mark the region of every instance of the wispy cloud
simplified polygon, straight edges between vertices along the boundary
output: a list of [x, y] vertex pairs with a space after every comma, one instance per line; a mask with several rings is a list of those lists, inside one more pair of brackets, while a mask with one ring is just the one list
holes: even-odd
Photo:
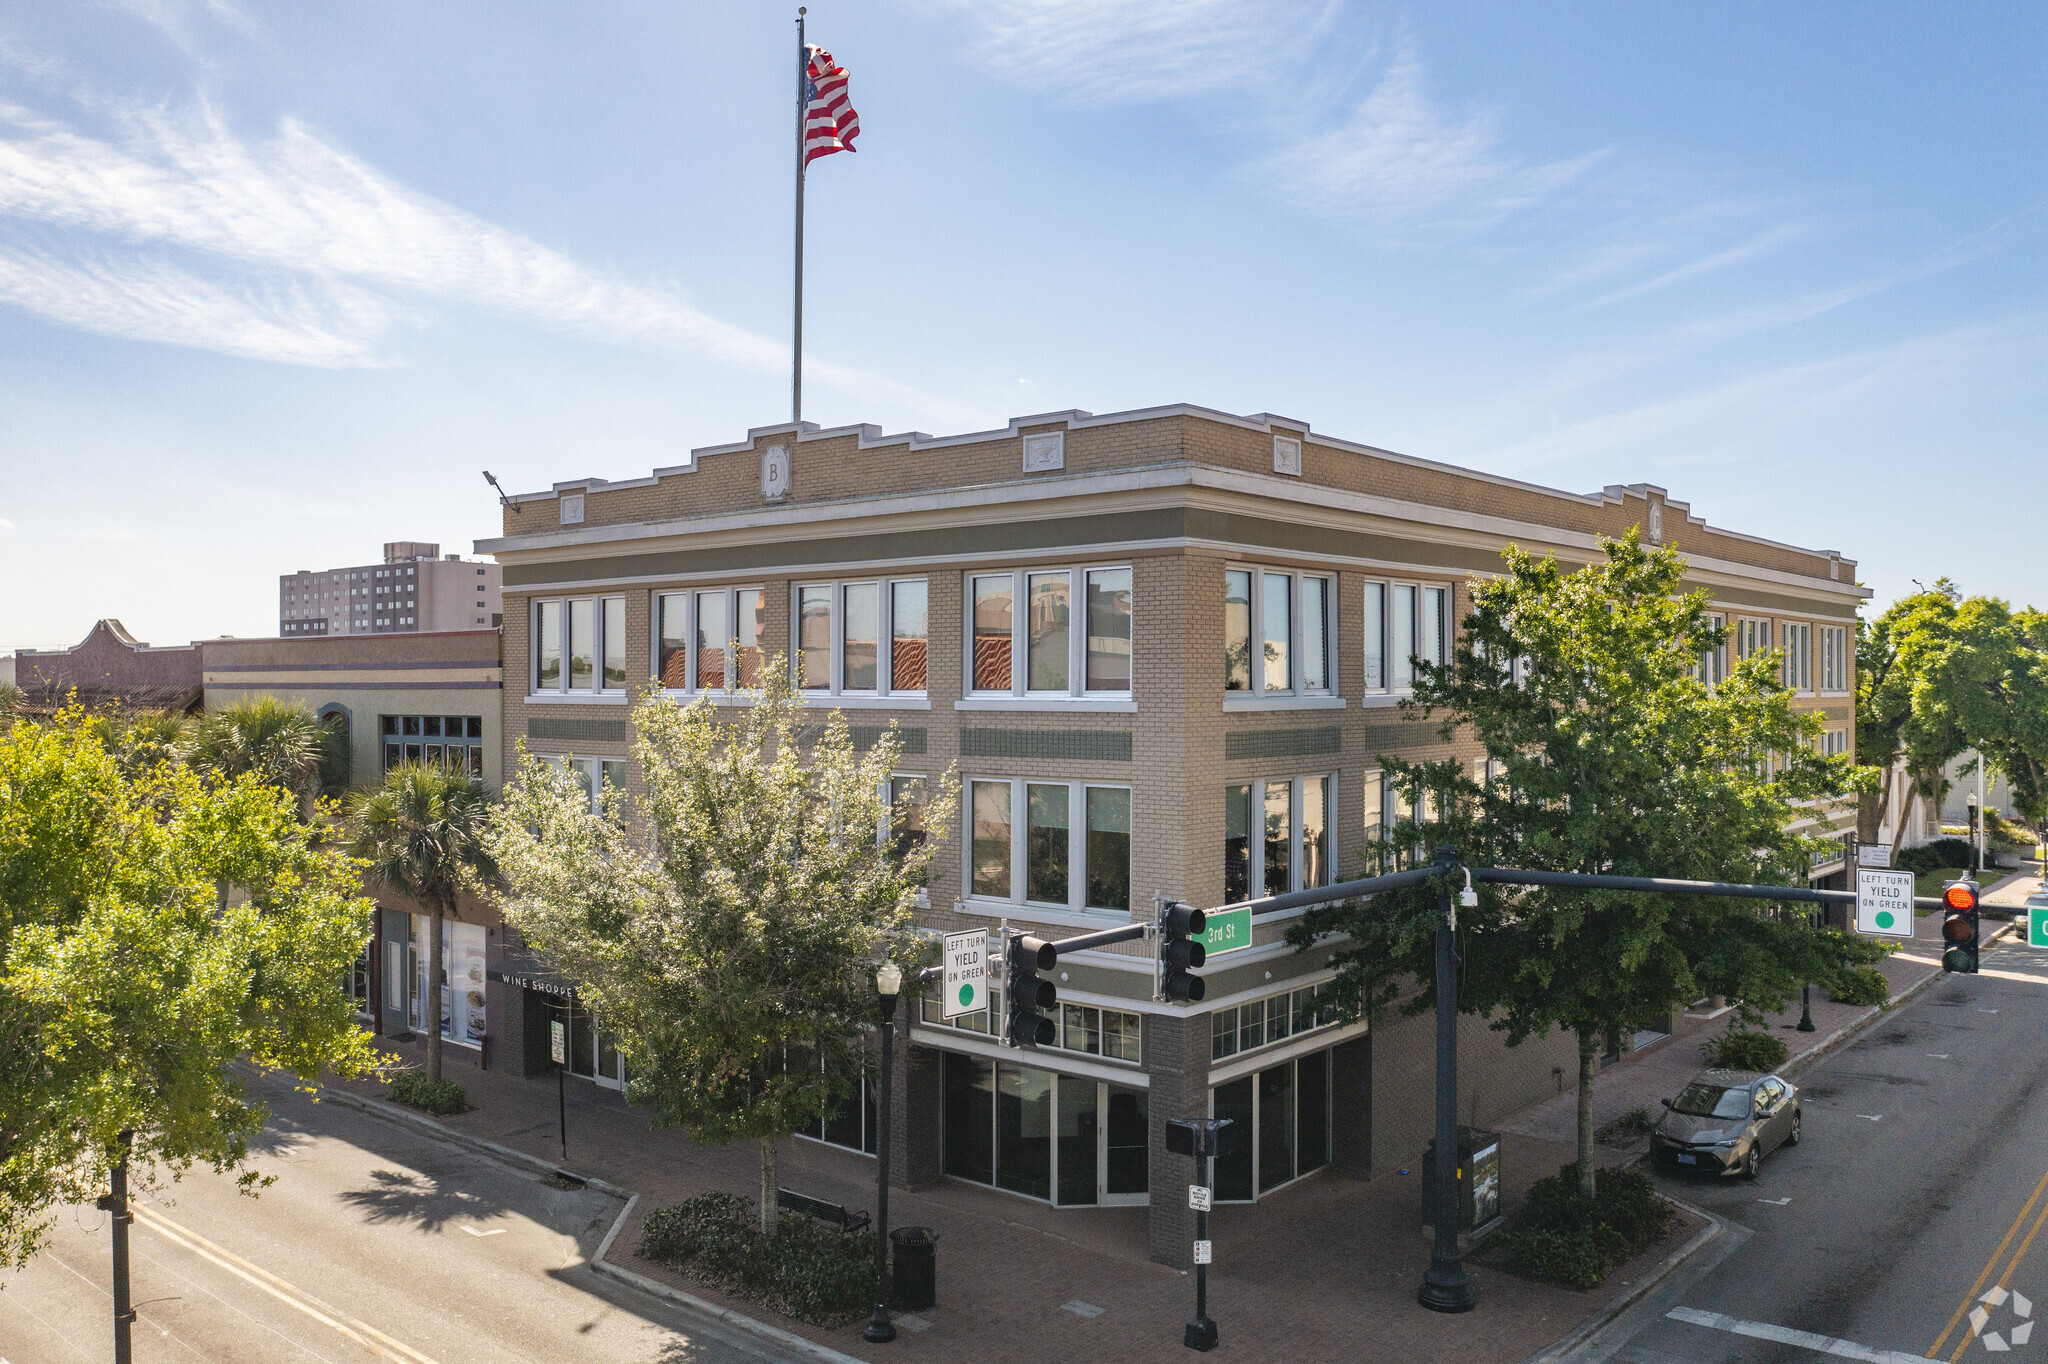
[[1803, 224], [1787, 223], [1770, 228], [1737, 245], [1713, 251], [1608, 294], [1594, 301], [1594, 307], [1628, 300], [1756, 259], [1785, 244], [1807, 235], [1808, 230]]
[[1504, 153], [1492, 116], [1482, 111], [1458, 118], [1444, 113], [1429, 99], [1423, 66], [1412, 52], [1403, 51], [1386, 67], [1377, 84], [1340, 125], [1305, 135], [1266, 161], [1259, 172], [1298, 203], [1374, 224], [1383, 231], [1403, 232], [1424, 226], [1476, 232], [1554, 195], [1600, 159], [1598, 151], [1563, 160], [1528, 165]]
[[947, 0], [948, 6], [967, 13], [979, 27], [975, 58], [1014, 84], [1073, 103], [1094, 106], [1191, 97], [1242, 84], [1295, 61], [1313, 47], [1339, 4], [1283, 3], [1279, 0]]
[[[266, 329], [306, 338], [267, 357], [303, 363], [365, 363], [405, 298], [439, 300], [505, 314], [551, 330], [625, 343], [675, 347], [751, 368], [777, 368], [787, 354], [780, 345], [703, 313], [672, 292], [643, 287], [586, 268], [552, 249], [399, 184], [290, 119], [265, 143], [241, 140], [208, 108], [181, 117], [158, 109], [132, 109], [116, 116], [117, 136], [98, 139], [15, 106], [0, 106], [0, 213], [51, 228], [102, 235], [98, 260], [65, 263], [50, 254], [13, 253], [11, 298], [65, 324], [131, 336], [140, 316], [189, 314], [200, 336], [259, 337]], [[119, 246], [178, 249], [274, 277], [253, 288], [208, 288], [192, 268], [172, 269], [142, 253], [114, 249]], [[59, 314], [46, 301], [81, 276], [97, 282]], [[363, 291], [385, 294], [393, 304], [376, 306]]]

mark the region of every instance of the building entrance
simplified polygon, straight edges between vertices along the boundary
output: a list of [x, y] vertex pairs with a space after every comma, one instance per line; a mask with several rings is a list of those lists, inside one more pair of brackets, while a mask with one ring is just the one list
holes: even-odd
[[1148, 1093], [1144, 1088], [949, 1052], [944, 1058], [944, 1173], [1068, 1207], [1146, 1205], [1149, 1201]]

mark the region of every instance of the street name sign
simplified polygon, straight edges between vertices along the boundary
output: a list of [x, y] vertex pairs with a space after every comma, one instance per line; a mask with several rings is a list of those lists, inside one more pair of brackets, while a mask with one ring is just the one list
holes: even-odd
[[2032, 947], [2048, 947], [2048, 907], [2029, 906], [2027, 910], [2028, 924], [2028, 945]]
[[1859, 867], [1889, 868], [1891, 858], [1890, 847], [1886, 844], [1881, 842], [1876, 844], [1858, 844], [1857, 857]]
[[1249, 947], [1252, 942], [1252, 921], [1249, 905], [1241, 908], [1207, 911], [1205, 931], [1195, 939], [1204, 946], [1208, 958]]
[[1915, 878], [1912, 872], [1860, 867], [1857, 874], [1857, 927], [1859, 932], [1867, 935], [1911, 938], [1914, 934], [1914, 903]]
[[944, 959], [942, 1017], [949, 1019], [982, 1011], [988, 1007], [988, 931], [983, 929], [946, 934], [944, 938]]
[[1212, 1243], [1209, 1239], [1193, 1241], [1193, 1263], [1199, 1266], [1209, 1265], [1213, 1262]]
[[1212, 1209], [1212, 1190], [1208, 1187], [1197, 1185], [1189, 1185], [1189, 1206], [1192, 1211], [1207, 1212]]
[[558, 1066], [566, 1064], [566, 1024], [560, 1020], [551, 1020], [549, 1024], [550, 1034], [550, 1049], [552, 1062]]

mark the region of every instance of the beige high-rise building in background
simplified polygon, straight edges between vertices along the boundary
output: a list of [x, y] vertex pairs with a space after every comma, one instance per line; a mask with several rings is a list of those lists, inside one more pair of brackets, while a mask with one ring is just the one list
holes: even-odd
[[502, 624], [501, 569], [496, 563], [466, 560], [454, 553], [440, 558], [438, 544], [419, 542], [386, 542], [383, 563], [318, 571], [301, 570], [280, 577], [280, 635], [287, 638], [329, 635], [455, 631], [497, 627]]

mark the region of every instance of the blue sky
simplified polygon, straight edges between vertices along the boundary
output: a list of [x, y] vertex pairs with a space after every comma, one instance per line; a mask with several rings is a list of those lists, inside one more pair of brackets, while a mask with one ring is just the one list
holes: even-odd
[[[1716, 524], [1856, 557], [1880, 601], [1938, 577], [2048, 605], [2029, 531], [2042, 520], [2048, 170], [2048, 9], [2032, 5], [1432, 5], [1194, 0], [818, 0], [810, 34], [850, 69], [861, 151], [816, 162], [810, 188], [806, 418], [943, 432], [988, 428], [1021, 413], [1174, 403], [1289, 414], [1339, 436], [1576, 490], [1652, 481]], [[518, 491], [577, 476], [629, 477], [787, 416], [793, 9], [757, 3], [498, 5], [131, 0], [7, 8], [0, 30], [0, 649], [73, 643], [102, 614], [157, 642], [275, 631], [275, 574], [374, 559], [384, 539], [430, 539], [462, 551], [496, 525], [483, 467]]]

